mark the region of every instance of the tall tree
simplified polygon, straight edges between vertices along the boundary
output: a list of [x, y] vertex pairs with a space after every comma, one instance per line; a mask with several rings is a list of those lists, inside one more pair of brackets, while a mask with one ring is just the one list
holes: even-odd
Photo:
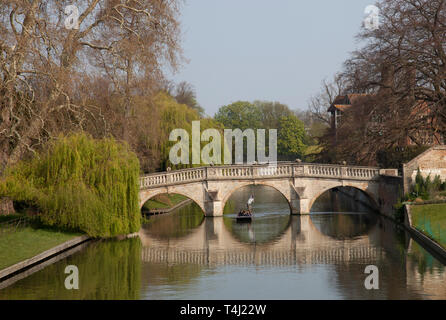
[[[131, 95], [136, 91], [145, 90], [141, 84], [146, 86], [159, 82], [162, 77], [161, 66], [166, 63], [175, 69], [181, 59], [181, 51], [179, 45], [179, 23], [177, 19], [180, 0], [93, 0], [77, 1], [69, 17], [64, 10], [73, 2], [64, 0], [3, 0], [0, 4], [0, 104], [1, 111], [0, 128], [0, 165], [17, 162], [27, 151], [34, 151], [39, 145], [57, 132], [78, 128], [84, 128], [88, 119], [98, 121], [95, 106], [87, 105], [88, 88], [83, 87], [83, 81], [91, 75], [105, 76], [112, 81], [113, 89], [124, 97], [122, 103], [126, 119], [130, 117]], [[128, 126], [125, 122], [123, 136]]]
[[234, 129], [239, 129], [244, 130], [250, 128], [254, 130], [261, 127], [262, 119], [259, 107], [249, 102], [245, 101], [238, 101], [226, 106], [221, 107], [216, 114], [214, 118], [217, 121], [223, 124], [225, 128]]
[[263, 128], [268, 129], [278, 129], [280, 125], [280, 119], [283, 117], [287, 117], [293, 114], [287, 105], [283, 104], [279, 102], [259, 101], [258, 100], [253, 103], [259, 110], [261, 118], [260, 121], [262, 122]]
[[292, 116], [285, 116], [280, 118], [279, 122], [280, 126], [278, 132], [278, 154], [288, 160], [293, 160], [296, 158], [303, 158], [305, 154], [306, 145], [305, 144], [306, 135], [304, 125], [304, 123], [295, 116], [291, 115]]
[[177, 102], [181, 104], [184, 104], [197, 111], [200, 115], [200, 116], [204, 116], [204, 110], [199, 104], [196, 98], [196, 94], [195, 89], [190, 83], [183, 81], [178, 84], [175, 88], [174, 92], [174, 96]]
[[[429, 109], [429, 117], [435, 119], [435, 125], [431, 127], [432, 132], [436, 132], [444, 137], [446, 133], [446, 0], [390, 0], [377, 3], [380, 10], [380, 25], [378, 29], [374, 30], [363, 29], [358, 36], [365, 44], [363, 48], [353, 53], [352, 57], [346, 61], [343, 77], [346, 82], [347, 91], [377, 93], [381, 95], [380, 103], [375, 103], [375, 108], [378, 113], [394, 114], [387, 118], [388, 123], [387, 127], [396, 129], [389, 131], [388, 138], [395, 137], [391, 143], [397, 143], [400, 133], [414, 136], [413, 132], [424, 126], [430, 119], [422, 116], [420, 111], [416, 117], [411, 111], [416, 101], [421, 101], [426, 103]], [[397, 119], [399, 126], [394, 126]]]
[[[352, 107], [342, 112], [341, 124], [337, 129], [337, 148], [331, 148], [329, 141], [331, 137], [327, 136], [325, 154], [330, 154], [331, 161], [344, 160], [365, 164], [376, 164], [376, 155], [381, 152], [399, 148], [406, 145], [409, 139], [418, 145], [422, 145], [431, 138], [440, 143], [445, 139], [446, 131], [446, 0], [387, 0], [376, 3], [380, 11], [380, 23], [379, 28], [372, 30], [363, 27], [357, 37], [363, 45], [359, 50], [355, 51], [345, 63], [344, 68], [340, 75], [343, 90], [341, 94], [366, 93], [370, 96], [354, 103]], [[326, 108], [330, 105], [327, 100]]]
[[334, 76], [332, 81], [324, 80], [322, 84], [320, 92], [310, 98], [308, 105], [308, 109], [311, 113], [314, 119], [324, 123], [330, 126], [330, 118], [327, 112], [328, 107], [333, 103], [337, 96], [341, 95], [345, 90], [345, 85], [341, 76], [339, 75]]

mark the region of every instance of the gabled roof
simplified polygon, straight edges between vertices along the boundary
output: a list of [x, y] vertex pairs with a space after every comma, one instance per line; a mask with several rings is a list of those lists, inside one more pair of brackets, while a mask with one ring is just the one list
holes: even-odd
[[[341, 95], [337, 96], [331, 105], [326, 112], [332, 112], [338, 110], [342, 112], [346, 110], [351, 107], [358, 102], [361, 98], [374, 96], [371, 94], [349, 94], [345, 95]], [[429, 105], [426, 101], [419, 100], [415, 102], [412, 108], [412, 112], [420, 112], [429, 110]]]
[[352, 106], [351, 104], [345, 105], [347, 104], [332, 104], [328, 110], [328, 112], [331, 112], [335, 110], [344, 111]]
[[336, 97], [332, 104], [327, 111], [330, 112], [337, 110], [343, 111], [349, 108], [354, 104], [360, 99], [364, 97], [370, 96], [370, 94], [349, 94], [345, 95], [340, 95]]
[[425, 151], [410, 161], [406, 163], [403, 164], [403, 167], [409, 167], [413, 164], [415, 163], [427, 154], [434, 150], [446, 150], [446, 145], [438, 145], [430, 148]]

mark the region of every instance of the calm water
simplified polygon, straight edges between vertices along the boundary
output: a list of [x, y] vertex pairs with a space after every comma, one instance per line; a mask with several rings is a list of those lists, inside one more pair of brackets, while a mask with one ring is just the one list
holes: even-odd
[[[355, 201], [340, 192], [325, 193], [314, 205], [312, 214], [308, 216], [290, 216], [288, 204], [277, 192], [270, 188], [253, 186], [242, 189], [231, 198], [226, 207], [224, 218], [204, 218], [199, 208], [193, 204], [167, 215], [155, 217], [141, 230], [140, 237], [121, 241], [99, 241], [91, 243], [80, 251], [0, 290], [0, 299], [446, 299], [446, 271], [444, 266], [390, 221], [375, 214], [366, 203], [366, 199]], [[242, 207], [251, 193], [255, 194], [254, 217], [252, 223], [237, 223], [234, 218], [237, 210]], [[64, 270], [67, 265], [76, 265], [79, 270], [79, 290], [66, 290], [64, 286], [65, 277]], [[379, 290], [366, 290], [364, 286], [365, 275], [364, 270], [367, 265], [376, 265], [379, 270]]]

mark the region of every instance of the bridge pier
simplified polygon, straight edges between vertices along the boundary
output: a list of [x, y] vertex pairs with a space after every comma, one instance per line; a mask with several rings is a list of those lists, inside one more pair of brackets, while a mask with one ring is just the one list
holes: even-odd
[[223, 206], [222, 201], [218, 200], [207, 200], [209, 201], [205, 201], [204, 206], [205, 211], [204, 213], [206, 217], [222, 217], [223, 215]]
[[291, 214], [294, 215], [303, 215], [310, 214], [310, 199], [294, 199], [290, 201], [291, 209]]

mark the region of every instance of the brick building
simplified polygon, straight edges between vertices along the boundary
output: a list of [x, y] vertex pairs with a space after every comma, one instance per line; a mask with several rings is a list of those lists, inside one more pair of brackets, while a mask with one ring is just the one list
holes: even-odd
[[431, 148], [421, 154], [409, 162], [404, 164], [403, 165], [404, 193], [408, 193], [410, 191], [410, 187], [415, 183], [415, 179], [419, 168], [420, 169], [421, 175], [425, 178], [430, 175], [432, 179], [436, 176], [440, 176], [441, 180], [444, 181], [446, 180], [446, 145], [439, 145]]

